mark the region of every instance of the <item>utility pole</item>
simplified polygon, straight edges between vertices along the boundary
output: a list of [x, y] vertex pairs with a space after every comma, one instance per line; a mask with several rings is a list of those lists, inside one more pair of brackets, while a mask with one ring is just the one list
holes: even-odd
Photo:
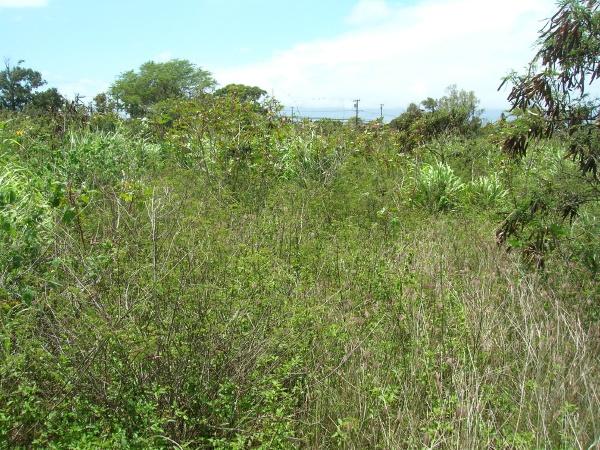
[[360, 99], [356, 99], [355, 101], [354, 99], [355, 117], [355, 125], [358, 126], [359, 114], [359, 105]]
[[294, 119], [294, 108], [292, 105], [291, 110], [291, 120], [293, 123]]
[[380, 118], [383, 123], [383, 118], [384, 118], [383, 114], [383, 110], [384, 104], [380, 104]]

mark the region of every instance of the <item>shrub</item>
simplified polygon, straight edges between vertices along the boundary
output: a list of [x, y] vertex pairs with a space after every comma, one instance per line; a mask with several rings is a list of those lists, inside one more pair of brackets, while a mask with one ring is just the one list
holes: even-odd
[[589, 207], [580, 212], [573, 224], [571, 238], [569, 246], [573, 256], [581, 265], [586, 268], [595, 279], [600, 271], [600, 219], [598, 215], [598, 210]]
[[38, 258], [44, 246], [50, 240], [49, 231], [52, 225], [51, 206], [43, 194], [41, 182], [34, 174], [1, 154], [0, 159], [0, 287], [0, 296], [7, 295], [16, 296], [27, 301], [31, 300], [31, 290], [23, 276], [27, 274], [31, 276], [34, 263]]
[[464, 190], [464, 185], [458, 176], [455, 175], [453, 169], [446, 164], [439, 162], [433, 165], [424, 165], [415, 179], [415, 191], [412, 199], [415, 204], [426, 208], [430, 211], [435, 212], [447, 211], [453, 209], [458, 203], [460, 193]]
[[479, 177], [477, 180], [473, 180], [469, 185], [469, 190], [472, 200], [477, 204], [486, 207], [491, 207], [497, 205], [505, 199], [508, 192], [504, 188], [502, 183], [498, 175], [495, 173], [491, 175]]
[[71, 135], [69, 144], [62, 149], [59, 166], [69, 180], [87, 184], [91, 186], [106, 185], [119, 181], [124, 178], [139, 175], [157, 166], [161, 157], [161, 145], [152, 144], [141, 138], [131, 137], [119, 132], [88, 132]]

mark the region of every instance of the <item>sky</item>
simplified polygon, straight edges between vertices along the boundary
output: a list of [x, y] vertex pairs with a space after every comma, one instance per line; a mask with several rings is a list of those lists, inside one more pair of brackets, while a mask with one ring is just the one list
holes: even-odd
[[534, 54], [538, 31], [555, 9], [555, 0], [172, 0], [168, 2], [153, 0], [0, 0], [0, 56], [40, 71], [50, 86], [71, 97], [78, 92], [90, 99], [97, 93], [106, 90], [119, 74], [138, 67], [148, 60], [163, 62], [173, 58], [187, 59], [213, 74], [221, 86], [233, 82], [260, 86], [287, 106], [309, 115], [324, 110], [351, 111], [354, 99], [360, 99], [361, 113], [378, 115], [380, 103], [387, 112], [401, 110], [409, 103], [443, 95], [446, 87], [455, 83], [459, 88], [475, 91], [485, 109], [498, 110], [505, 109], [507, 92], [496, 91], [503, 77], [512, 70], [522, 71]]

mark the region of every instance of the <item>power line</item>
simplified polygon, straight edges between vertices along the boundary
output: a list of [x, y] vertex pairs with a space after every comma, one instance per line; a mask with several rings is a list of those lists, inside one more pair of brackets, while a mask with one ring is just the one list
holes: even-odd
[[289, 118], [293, 121], [306, 119], [311, 120], [329, 119], [339, 121], [348, 121], [353, 120], [357, 123], [361, 118], [367, 121], [376, 120], [385, 121], [388, 116], [396, 115], [402, 112], [403, 108], [389, 108], [384, 112], [385, 104], [380, 103], [378, 108], [374, 107], [360, 108], [361, 99], [355, 99], [352, 104], [353, 108], [349, 109], [345, 107], [338, 108], [334, 107], [330, 108], [326, 106], [320, 108], [316, 107], [304, 109], [297, 105], [284, 107], [282, 115]]

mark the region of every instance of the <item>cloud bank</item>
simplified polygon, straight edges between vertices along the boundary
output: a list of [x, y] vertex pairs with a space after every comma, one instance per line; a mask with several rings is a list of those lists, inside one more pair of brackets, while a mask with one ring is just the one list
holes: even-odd
[[382, 103], [391, 106], [403, 106], [412, 101], [418, 101], [428, 96], [442, 96], [447, 85], [456, 84], [461, 88], [474, 90], [486, 108], [501, 108], [505, 106], [506, 92], [496, 92], [502, 77], [512, 69], [521, 70], [531, 58], [538, 31], [554, 10], [554, 0], [422, 0], [408, 6], [397, 6], [383, 0], [360, 0], [346, 18], [348, 30], [335, 38], [302, 43], [258, 63], [214, 71], [221, 84], [239, 82], [261, 86], [287, 105], [333, 106], [350, 105], [353, 98], [362, 98], [362, 105], [374, 107]]

